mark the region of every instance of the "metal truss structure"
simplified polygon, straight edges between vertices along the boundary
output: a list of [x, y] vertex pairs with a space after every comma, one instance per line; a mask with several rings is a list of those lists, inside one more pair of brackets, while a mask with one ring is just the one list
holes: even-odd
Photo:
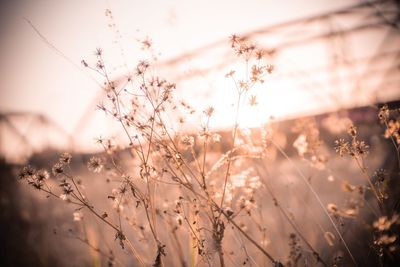
[[[255, 43], [264, 50], [267, 56], [267, 61], [277, 66], [280, 79], [291, 81], [297, 90], [303, 90], [316, 97], [309, 101], [322, 101], [332, 98], [336, 108], [345, 108], [373, 103], [396, 100], [400, 98], [400, 1], [385, 1], [364, 1], [356, 5], [343, 9], [307, 18], [287, 22], [254, 30], [240, 35], [244, 39]], [[224, 39], [207, 45], [161, 63], [157, 67], [170, 71], [169, 80], [176, 82], [184, 82], [201, 77], [208, 77], [214, 73], [220, 73], [237, 59], [230, 49], [228, 41]], [[54, 123], [40, 115], [28, 113], [5, 113], [0, 116], [0, 125], [1, 133], [8, 129], [21, 145], [31, 147], [32, 143], [24, 132], [14, 126], [14, 121], [24, 116], [31, 118], [33, 128], [51, 129], [60, 131]], [[89, 111], [82, 115], [81, 122], [77, 126], [81, 131], [93, 112], [93, 103], [90, 103]], [[279, 70], [281, 65], [287, 66]], [[346, 95], [347, 100], [342, 97]]]

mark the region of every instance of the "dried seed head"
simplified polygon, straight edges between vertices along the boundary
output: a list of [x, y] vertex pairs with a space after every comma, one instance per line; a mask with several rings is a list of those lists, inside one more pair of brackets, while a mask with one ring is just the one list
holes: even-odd
[[101, 172], [101, 171], [103, 168], [103, 164], [101, 159], [97, 157], [92, 157], [87, 164], [88, 169], [92, 172], [97, 173]]
[[36, 176], [37, 180], [41, 181], [49, 179], [49, 174], [47, 170], [42, 169], [40, 170], [36, 173]]
[[214, 107], [210, 106], [204, 110], [204, 113], [207, 117], [211, 117], [214, 113], [215, 110]]
[[191, 136], [185, 135], [183, 136], [182, 136], [180, 141], [181, 141], [182, 144], [189, 148], [192, 147], [193, 147], [194, 143], [194, 138]]
[[352, 142], [351, 155], [354, 156], [359, 156], [366, 157], [369, 152], [369, 147], [364, 141], [360, 141], [356, 140]]
[[30, 166], [26, 166], [22, 168], [19, 173], [18, 176], [19, 179], [24, 179], [28, 178], [32, 176], [36, 173], [36, 170]]
[[340, 139], [335, 141], [335, 146], [334, 148], [336, 152], [337, 153], [342, 157], [350, 152], [350, 147], [348, 142], [343, 139]]
[[64, 172], [64, 164], [63, 164], [59, 162], [55, 164], [54, 165], [52, 169], [52, 171], [53, 175], [57, 176], [63, 174]]
[[70, 153], [65, 152], [61, 154], [59, 158], [59, 162], [63, 164], [69, 164], [71, 160], [72, 156]]
[[379, 119], [381, 123], [386, 123], [389, 118], [390, 112], [388, 107], [386, 104], [382, 106], [379, 111], [378, 116]]

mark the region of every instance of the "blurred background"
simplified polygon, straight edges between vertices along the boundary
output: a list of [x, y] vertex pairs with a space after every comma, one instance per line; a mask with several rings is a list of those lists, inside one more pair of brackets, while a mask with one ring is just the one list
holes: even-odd
[[1, 67], [0, 87], [1, 137], [0, 152], [14, 161], [46, 146], [55, 146], [82, 151], [95, 150], [93, 137], [115, 134], [103, 114], [95, 111], [96, 105], [104, 99], [101, 77], [80, 66], [82, 58], [90, 61], [96, 48], [102, 47], [110, 75], [117, 80], [131, 74], [139, 60], [150, 58], [149, 52], [143, 51], [143, 41], [148, 40], [152, 43], [152, 56], [157, 58], [157, 70], [177, 84], [179, 97], [187, 100], [195, 109], [202, 110], [208, 106], [216, 107], [216, 116], [212, 123], [218, 128], [231, 127], [233, 119], [227, 117], [231, 110], [235, 92], [229, 79], [224, 78], [225, 74], [235, 67], [236, 57], [229, 47], [228, 37], [232, 34], [240, 35], [252, 41], [266, 52], [268, 63], [275, 67], [273, 75], [256, 91], [259, 104], [257, 109], [243, 111], [242, 125], [249, 127], [262, 125], [271, 117], [282, 118], [301, 116], [395, 100], [399, 98], [399, 54], [398, 1], [317, 1], [304, 0], [292, 2], [252, 1], [245, 5], [242, 1], [197, 2], [193, 1], [148, 1], [144, 2], [126, 1], [60, 1], [2, 1], [1, 16]]
[[[100, 149], [95, 143], [95, 138], [101, 136], [119, 137], [121, 131], [115, 122], [96, 109], [96, 105], [105, 100], [102, 78], [82, 66], [81, 60], [90, 62], [97, 47], [102, 48], [105, 62], [112, 78], [117, 82], [133, 75], [137, 61], [150, 58], [160, 75], [177, 84], [176, 98], [187, 101], [196, 110], [201, 111], [210, 106], [215, 107], [215, 116], [211, 122], [212, 129], [223, 134], [230, 130], [234, 123], [235, 91], [230, 80], [223, 77], [233, 68], [239, 76], [246, 72], [229, 45], [229, 35], [236, 34], [255, 44], [265, 52], [266, 61], [275, 71], [253, 89], [258, 103], [256, 107], [244, 107], [239, 118], [240, 128], [257, 128], [270, 121], [281, 121], [283, 129], [290, 129], [294, 119], [311, 116], [319, 116], [317, 122], [327, 126], [324, 138], [332, 144], [335, 134], [341, 132], [340, 125], [349, 125], [339, 117], [326, 114], [343, 114], [370, 130], [368, 140], [380, 144], [374, 136], [382, 136], [382, 131], [369, 125], [376, 120], [377, 104], [389, 103], [397, 108], [400, 95], [400, 1], [336, 0], [310, 0], [192, 1], [179, 0], [163, 1], [77, 1], [26, 0], [14, 1], [2, 0], [0, 8], [0, 37], [0, 154], [2, 159], [1, 194], [1, 229], [15, 221], [9, 234], [2, 233], [4, 250], [13, 252], [4, 266], [61, 266], [63, 257], [52, 252], [52, 244], [59, 244], [47, 230], [65, 223], [71, 211], [59, 212], [55, 205], [47, 202], [48, 210], [58, 215], [51, 218], [34, 210], [45, 200], [29, 194], [26, 189], [17, 187], [13, 177], [14, 167], [29, 162], [48, 167], [56, 160], [58, 151], [71, 151], [83, 162]], [[386, 147], [383, 145], [375, 150], [382, 156], [371, 160], [371, 165], [377, 168], [386, 164]], [[45, 243], [42, 254], [33, 246], [35, 242]], [[29, 255], [30, 262], [21, 262], [21, 250]], [[78, 255], [81, 247], [70, 246], [72, 255]], [[194, 116], [188, 127], [197, 127], [198, 117]], [[295, 135], [282, 141], [283, 145], [294, 141]], [[354, 169], [342, 175], [348, 176], [358, 171]], [[84, 259], [76, 258], [76, 267]], [[85, 173], [80, 167], [76, 166], [78, 172]], [[150, 43], [150, 49], [143, 48]]]

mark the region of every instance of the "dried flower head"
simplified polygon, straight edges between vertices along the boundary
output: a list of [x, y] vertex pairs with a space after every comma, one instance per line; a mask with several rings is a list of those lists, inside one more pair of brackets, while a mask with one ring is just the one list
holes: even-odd
[[55, 164], [54, 165], [52, 169], [52, 171], [53, 175], [57, 176], [63, 174], [64, 172], [64, 164], [63, 164], [59, 162]]
[[102, 168], [103, 168], [103, 164], [101, 159], [97, 157], [91, 157], [87, 164], [88, 169], [92, 172], [97, 173], [101, 172]]
[[105, 66], [104, 67], [104, 62], [102, 60], [98, 60], [96, 64], [96, 68], [100, 70], [103, 70]]
[[382, 106], [379, 111], [378, 116], [379, 119], [381, 123], [384, 123], [388, 121], [390, 113], [388, 106], [386, 104]]
[[22, 168], [19, 173], [18, 176], [19, 179], [24, 179], [28, 178], [32, 176], [36, 173], [36, 171], [33, 167], [29, 166], [26, 166]]
[[274, 65], [268, 64], [266, 67], [267, 72], [270, 74], [274, 71], [275, 68]]
[[188, 135], [184, 135], [183, 137], [182, 135], [181, 142], [182, 144], [189, 148], [192, 147], [193, 147], [194, 143], [194, 139], [193, 137]]
[[100, 57], [102, 55], [103, 51], [99, 46], [98, 49], [97, 47], [94, 53], [96, 56]]
[[381, 182], [385, 181], [385, 179], [387, 175], [386, 171], [385, 170], [385, 169], [380, 168], [378, 169], [374, 172], [373, 177], [377, 182]]
[[250, 89], [250, 84], [248, 82], [241, 80], [240, 80], [238, 84], [239, 88], [242, 92], [247, 91]]
[[400, 145], [400, 120], [398, 119], [396, 120], [390, 120], [387, 124], [387, 128], [384, 135], [386, 137], [384, 138], [389, 138], [393, 137], [396, 141], [397, 144]]
[[72, 156], [70, 153], [65, 152], [61, 154], [59, 158], [59, 162], [63, 164], [69, 164], [71, 160]]
[[210, 106], [204, 110], [204, 113], [207, 117], [211, 117], [214, 113], [215, 110], [214, 107]]
[[142, 48], [143, 50], [147, 50], [151, 48], [152, 46], [152, 40], [148, 37], [146, 37], [142, 42], [141, 40]]
[[73, 191], [71, 184], [66, 180], [64, 178], [64, 180], [60, 182], [59, 186], [61, 187], [63, 191], [63, 195], [65, 196], [61, 197], [63, 199], [67, 199], [67, 196], [71, 194]]
[[250, 78], [252, 82], [255, 82], [253, 83], [260, 81], [258, 82], [264, 83], [264, 80], [262, 79], [264, 72], [264, 67], [262, 66], [253, 65], [251, 69], [251, 78]]
[[398, 224], [400, 223], [398, 214], [394, 214], [390, 219], [386, 216], [382, 216], [380, 217], [373, 223], [373, 227], [380, 231], [385, 231], [390, 229], [393, 224]]
[[258, 105], [257, 98], [255, 95], [251, 95], [253, 96], [250, 96], [249, 104], [250, 106], [254, 106]]
[[260, 49], [259, 48], [256, 52], [256, 59], [259, 60], [260, 60], [264, 57], [265, 51], [264, 51]]
[[367, 156], [369, 147], [364, 141], [362, 141], [356, 140], [352, 142], [352, 145], [350, 155], [355, 156], [359, 156], [363, 157]]
[[37, 180], [41, 181], [49, 179], [49, 174], [47, 170], [42, 169], [40, 170], [36, 173], [36, 176]]
[[348, 142], [343, 139], [340, 139], [335, 141], [335, 146], [334, 148], [336, 152], [337, 153], [342, 157], [350, 152], [350, 147]]
[[230, 70], [229, 72], [225, 74], [225, 76], [226, 78], [231, 77], [233, 77], [235, 73], [235, 71], [234, 70]]
[[33, 186], [35, 188], [39, 190], [42, 189], [42, 188], [44, 184], [42, 180], [35, 179], [31, 181], [29, 181], [29, 184]]
[[229, 38], [231, 43], [231, 47], [235, 47], [235, 45], [239, 43], [240, 40], [241, 42], [241, 39], [238, 35], [234, 34], [232, 34]]
[[136, 68], [136, 73], [138, 76], [143, 75], [150, 66], [150, 65], [146, 60], [145, 62], [144, 60], [139, 62]]

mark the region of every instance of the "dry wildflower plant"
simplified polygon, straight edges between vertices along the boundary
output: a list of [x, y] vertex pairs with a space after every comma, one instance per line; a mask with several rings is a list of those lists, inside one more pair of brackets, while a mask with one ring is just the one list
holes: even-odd
[[[226, 136], [221, 135], [209, 127], [216, 108], [207, 107], [201, 112], [195, 110], [186, 102], [175, 98], [176, 85], [157, 76], [151, 61], [140, 61], [124, 83], [115, 84], [109, 75], [101, 49], [96, 49], [94, 65], [82, 60], [83, 66], [103, 77], [107, 101], [97, 107], [118, 124], [125, 138], [117, 144], [115, 140], [100, 137], [97, 141], [105, 152], [87, 160], [87, 170], [106, 180], [108, 193], [101, 197], [111, 203], [111, 209], [98, 204], [89, 194], [84, 182], [71, 168], [72, 155], [64, 152], [52, 167], [52, 173], [27, 166], [20, 171], [19, 178], [49, 196], [59, 199], [74, 207], [72, 220], [81, 225], [74, 236], [100, 254], [109, 266], [127, 266], [120, 257], [130, 257], [128, 266], [363, 266], [363, 260], [348, 229], [363, 228], [367, 248], [363, 255], [373, 254], [374, 263], [387, 266], [398, 261], [399, 246], [398, 235], [400, 220], [397, 211], [399, 207], [398, 196], [392, 195], [389, 186], [397, 184], [399, 165], [392, 170], [379, 169], [372, 173], [365, 160], [369, 152], [369, 145], [359, 137], [359, 131], [355, 125], [348, 128], [348, 138], [338, 138], [333, 146], [322, 141], [321, 132], [315, 119], [304, 119], [292, 124], [288, 132], [295, 138], [285, 137], [272, 125], [250, 130], [241, 128], [238, 121], [241, 105], [257, 105], [257, 100], [252, 91], [255, 84], [263, 83], [266, 76], [273, 72], [273, 67], [265, 63], [263, 52], [254, 45], [233, 34], [230, 39], [231, 47], [245, 66], [245, 77], [240, 77], [232, 70], [226, 74], [237, 94], [232, 133]], [[335, 190], [335, 177], [340, 175], [330, 166], [329, 151], [337, 151], [338, 157], [350, 157], [358, 169], [353, 175], [364, 178], [357, 185], [343, 178]], [[383, 105], [379, 112], [379, 118], [384, 127], [385, 135], [393, 144], [396, 156], [399, 161], [399, 120], [394, 111]], [[115, 245], [104, 246], [93, 244], [87, 230], [92, 222], [91, 217], [112, 231]], [[193, 114], [199, 114], [202, 118], [199, 132], [179, 132], [181, 125]], [[284, 168], [280, 161], [291, 171], [288, 184], [282, 187], [273, 179], [286, 177], [279, 168]], [[317, 176], [328, 175], [329, 191], [318, 190]], [[345, 201], [336, 204], [329, 201], [329, 197], [337, 191]], [[287, 141], [293, 145], [295, 152], [284, 148]], [[150, 50], [151, 42], [146, 39], [145, 48]], [[121, 254], [118, 250], [129, 251]]]

